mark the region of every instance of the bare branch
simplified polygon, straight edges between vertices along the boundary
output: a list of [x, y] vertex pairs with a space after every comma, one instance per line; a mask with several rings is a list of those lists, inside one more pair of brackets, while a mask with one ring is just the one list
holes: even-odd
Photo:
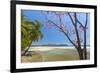
[[73, 25], [75, 24], [73, 19], [69, 12], [68, 11], [68, 16], [69, 16], [71, 20]]
[[85, 28], [86, 28], [88, 20], [88, 13], [86, 13], [86, 17]]
[[84, 28], [83, 24], [77, 19], [77, 21], [82, 27], [83, 28]]
[[62, 32], [66, 35], [68, 39], [75, 47], [76, 48], [78, 48], [76, 44], [72, 41], [68, 35], [68, 33], [67, 33], [60, 27], [55, 23], [53, 21], [49, 20], [49, 22], [50, 22], [60, 29], [61, 31], [62, 29]]
[[74, 15], [75, 23], [74, 25], [77, 27], [77, 16], [75, 11]]
[[75, 12], [74, 14], [75, 22], [74, 27], [76, 32], [77, 42], [79, 47], [81, 48], [81, 45], [79, 35], [77, 27], [77, 16]]
[[67, 33], [63, 32], [67, 37], [69, 41], [73, 44], [75, 48], [79, 48], [78, 47], [70, 38]]

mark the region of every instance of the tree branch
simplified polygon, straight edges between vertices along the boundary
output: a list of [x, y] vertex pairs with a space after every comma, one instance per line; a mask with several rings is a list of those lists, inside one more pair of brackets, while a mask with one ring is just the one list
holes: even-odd
[[77, 19], [76, 19], [78, 23], [83, 27], [81, 28], [84, 28], [83, 24]]
[[49, 20], [49, 22], [50, 22], [60, 29], [61, 31], [62, 29], [62, 32], [66, 35], [68, 39], [75, 47], [76, 48], [78, 48], [76, 44], [73, 42], [65, 31], [55, 23], [53, 21]]
[[86, 28], [88, 20], [88, 13], [86, 13], [86, 17], [85, 28]]
[[78, 45], [81, 49], [81, 44], [78, 31], [77, 26], [77, 16], [75, 12], [74, 14], [75, 22], [74, 26], [76, 33], [76, 34]]
[[73, 25], [75, 25], [74, 21], [72, 17], [68, 11], [68, 14], [71, 20]]
[[88, 19], [88, 14], [86, 12], [86, 19], [84, 31], [84, 51], [85, 59], [87, 59], [87, 55], [86, 44], [86, 30]]

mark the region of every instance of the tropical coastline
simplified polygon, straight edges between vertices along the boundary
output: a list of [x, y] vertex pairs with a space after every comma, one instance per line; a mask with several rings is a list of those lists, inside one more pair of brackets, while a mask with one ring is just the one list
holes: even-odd
[[[39, 46], [37, 47], [30, 47], [29, 52], [30, 53], [33, 55], [29, 56], [31, 55], [27, 56], [22, 56], [21, 60], [23, 64], [24, 63], [41, 62], [45, 62], [58, 61], [74, 61], [79, 60], [79, 56], [77, 50], [73, 47], [61, 47], [55, 46], [57, 47], [51, 46], [53, 47], [49, 46], [48, 47], [46, 46], [41, 46], [43, 47]], [[88, 59], [86, 60], [90, 59], [90, 51], [89, 46], [87, 50], [87, 55]]]
[[[29, 50], [30, 51], [46, 51], [56, 49], [66, 49], [64, 50], [69, 49], [73, 49], [77, 50], [73, 47], [75, 46], [33, 46], [35, 47], [31, 46]], [[91, 50], [89, 48], [91, 47], [87, 46], [87, 51]]]

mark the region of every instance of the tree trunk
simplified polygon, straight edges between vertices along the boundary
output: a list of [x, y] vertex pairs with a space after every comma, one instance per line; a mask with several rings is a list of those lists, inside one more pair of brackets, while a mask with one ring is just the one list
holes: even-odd
[[79, 57], [80, 60], [84, 60], [83, 50], [80, 50], [78, 51]]
[[32, 43], [32, 41], [31, 41], [27, 49], [23, 51], [21, 55], [24, 56], [25, 56], [28, 51], [29, 50]]
[[86, 27], [84, 30], [84, 49], [83, 53], [84, 51], [84, 55], [85, 61], [87, 59], [87, 55], [86, 44]]
[[78, 47], [77, 49], [76, 47], [79, 57], [80, 60], [84, 60], [83, 49], [82, 51], [81, 47]]
[[87, 58], [87, 54], [86, 41], [86, 32], [88, 19], [88, 14], [86, 12], [86, 20], [84, 30], [84, 53], [85, 61]]

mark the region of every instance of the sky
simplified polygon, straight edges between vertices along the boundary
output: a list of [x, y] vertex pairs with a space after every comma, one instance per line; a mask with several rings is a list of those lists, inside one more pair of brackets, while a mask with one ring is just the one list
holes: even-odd
[[[55, 27], [48, 27], [46, 22], [46, 18], [45, 18], [44, 14], [46, 14], [48, 18], [49, 19], [55, 22], [59, 22], [56, 20], [58, 20], [56, 15], [52, 14], [50, 14], [44, 13], [47, 11], [44, 11], [40, 12], [42, 11], [30, 10], [22, 10], [24, 15], [25, 15], [27, 19], [29, 19], [34, 22], [36, 20], [40, 21], [43, 25], [42, 29], [41, 27], [41, 31], [43, 34], [43, 39], [38, 41], [39, 42], [33, 42], [32, 45], [36, 45], [51, 44], [63, 44], [72, 45], [67, 38], [62, 32], [58, 31], [59, 30]], [[62, 16], [62, 23], [66, 26], [68, 30], [70, 30], [70, 33], [72, 33], [72, 30], [71, 29], [73, 29], [72, 23], [69, 17], [67, 16]], [[88, 13], [88, 18], [87, 29], [88, 27], [87, 32], [87, 37], [86, 35], [87, 39], [87, 45], [89, 45], [90, 41], [90, 16]], [[78, 19], [84, 24], [86, 17], [85, 13], [77, 13]], [[74, 41], [75, 37], [74, 33], [72, 36], [69, 37]], [[83, 38], [83, 34], [80, 33], [81, 37], [82, 38]], [[67, 13], [66, 11], [65, 13]]]

